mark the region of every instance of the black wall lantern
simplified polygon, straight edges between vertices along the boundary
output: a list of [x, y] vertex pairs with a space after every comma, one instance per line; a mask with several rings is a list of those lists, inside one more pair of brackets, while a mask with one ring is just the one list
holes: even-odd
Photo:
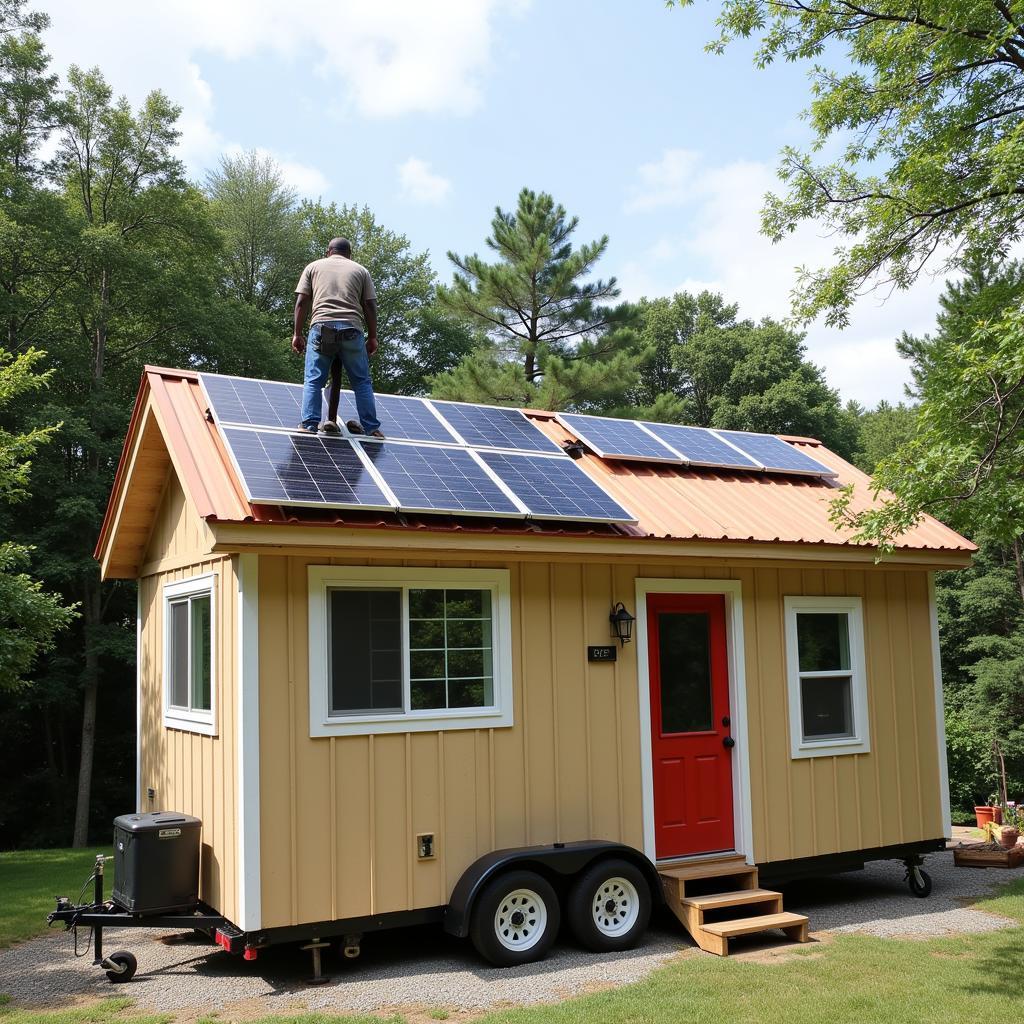
[[620, 601], [612, 609], [609, 618], [614, 634], [623, 646], [632, 639], [632, 630], [635, 619]]

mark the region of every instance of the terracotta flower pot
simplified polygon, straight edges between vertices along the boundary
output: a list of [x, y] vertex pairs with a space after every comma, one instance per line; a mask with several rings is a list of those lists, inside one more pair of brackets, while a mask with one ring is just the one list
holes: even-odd
[[1006, 849], [1011, 849], [1015, 846], [1020, 835], [1019, 831], [1015, 828], [1007, 826], [1000, 829], [998, 840], [1000, 845]]
[[983, 805], [974, 807], [977, 821], [977, 827], [981, 828], [989, 822], [1002, 823], [1002, 811], [1001, 807], [994, 807], [990, 805]]

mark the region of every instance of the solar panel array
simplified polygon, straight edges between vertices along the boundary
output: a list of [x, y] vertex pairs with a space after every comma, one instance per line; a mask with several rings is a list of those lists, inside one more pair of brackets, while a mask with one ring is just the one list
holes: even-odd
[[[385, 395], [375, 396], [387, 441], [345, 433], [339, 437], [298, 431], [302, 386], [206, 374], [200, 374], [201, 384], [248, 499], [258, 503], [418, 512], [632, 523], [637, 519], [615, 501], [519, 410]], [[339, 405], [340, 422], [357, 417], [352, 391], [343, 391]]]
[[837, 473], [775, 435], [572, 414], [560, 414], [557, 418], [569, 431], [602, 458], [662, 462], [686, 465], [826, 477], [835, 477]]

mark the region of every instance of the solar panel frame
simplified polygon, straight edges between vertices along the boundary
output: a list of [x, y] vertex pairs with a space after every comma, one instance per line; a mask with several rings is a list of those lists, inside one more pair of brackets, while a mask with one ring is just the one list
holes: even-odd
[[[429, 403], [455, 434], [459, 442], [469, 448], [505, 451], [519, 451], [554, 454], [567, 457], [559, 445], [545, 434], [519, 408], [483, 404], [456, 402], [446, 400], [430, 399]], [[528, 437], [536, 443], [530, 447], [516, 446], [513, 435], [502, 432], [504, 439], [514, 442], [510, 444], [491, 443], [487, 440], [474, 440], [466, 431], [473, 425], [458, 421], [454, 418], [470, 410], [477, 414], [498, 413], [510, 424], [523, 424], [519, 437]], [[477, 433], [477, 437], [484, 437], [483, 433]], [[452, 410], [460, 410], [455, 414]]]
[[[461, 446], [461, 440], [449, 425], [428, 400], [421, 397], [384, 394], [375, 394], [375, 401], [382, 431], [386, 439], [455, 446]], [[342, 389], [339, 407], [339, 420], [343, 423], [349, 419], [358, 419], [354, 391]], [[414, 409], [422, 409], [422, 415], [414, 417], [417, 427], [425, 426], [432, 429], [410, 430], [403, 420], [404, 414]]]
[[[707, 428], [679, 424], [657, 423], [646, 421], [640, 421], [640, 426], [677, 453], [685, 465], [702, 468], [714, 468], [758, 472], [764, 469], [762, 464], [742, 451], [734, 444], [719, 436], [717, 431]], [[699, 446], [707, 437], [714, 441], [721, 451], [722, 445], [729, 453], [735, 453], [728, 462], [723, 459], [703, 459], [699, 457], [691, 457], [690, 453], [701, 455]], [[692, 445], [688, 452], [684, 444]], [[666, 436], [657, 432], [662, 430]]]
[[[208, 406], [218, 424], [227, 424], [258, 429], [275, 429], [295, 431], [301, 418], [302, 385], [230, 375], [199, 373], [199, 382]], [[269, 396], [274, 393], [288, 395], [295, 398], [294, 406], [289, 406], [285, 420]], [[257, 419], [252, 416], [256, 400], [264, 401], [274, 413]], [[243, 400], [239, 393], [239, 384], [245, 385], [252, 393]], [[326, 400], [321, 401], [321, 420], [326, 414]], [[223, 393], [228, 387], [232, 390], [231, 396]]]
[[[566, 429], [589, 447], [602, 459], [609, 459], [663, 463], [678, 465], [686, 461], [679, 453], [654, 434], [646, 430], [639, 421], [634, 420], [592, 416], [581, 414], [560, 414], [554, 418]], [[610, 427], [621, 426], [625, 434], [631, 429], [647, 447], [647, 452], [639, 452], [639, 445], [635, 445], [632, 452], [623, 451], [624, 445], [616, 449], [605, 423]]]
[[[838, 474], [776, 435], [730, 430], [716, 430], [715, 433], [750, 457], [758, 460], [767, 472], [818, 477], [836, 478]], [[781, 457], [773, 460], [772, 451], [779, 452]], [[788, 464], [783, 464], [782, 459], [787, 460]]]
[[[344, 438], [230, 425], [220, 427], [225, 447], [246, 497], [251, 503], [314, 508], [345, 508], [361, 510], [396, 512], [398, 505], [393, 495], [365, 459], [359, 446]], [[312, 471], [318, 460], [330, 465], [354, 496], [363, 488], [381, 499], [371, 501], [345, 500], [326, 493]], [[241, 442], [249, 437], [258, 441], [276, 480], [277, 488], [270, 484], [271, 476], [261, 477], [269, 482], [265, 487], [254, 486], [260, 475], [247, 469], [250, 461], [241, 450]], [[297, 457], [298, 461], [289, 474], [284, 475], [277, 468], [263, 438], [275, 445], [291, 447], [292, 456], [282, 451], [283, 457]], [[352, 468], [353, 459], [367, 478], [353, 485], [345, 475], [345, 468]], [[288, 476], [303, 484], [307, 495], [296, 495], [295, 489], [288, 486]], [[319, 494], [319, 498], [313, 495], [298, 467], [302, 469]]]
[[[397, 509], [403, 512], [517, 519], [521, 520], [527, 517], [527, 509], [507, 486], [479, 457], [479, 453], [468, 447], [434, 445], [386, 439], [359, 438], [355, 444], [388, 492], [394, 496]], [[509, 504], [511, 508], [474, 508], [465, 503], [448, 505], [409, 503], [403, 496], [405, 489], [393, 475], [390, 467], [381, 468], [380, 459], [383, 454], [402, 452], [421, 453], [430, 459], [448, 461], [451, 472], [458, 474], [458, 461], [469, 462], [481, 475]], [[449, 474], [434, 473], [434, 478], [447, 487], [453, 476]], [[405, 471], [414, 480], [414, 474]]]
[[[600, 484], [583, 471], [573, 459], [554, 457], [532, 452], [487, 450], [476, 452], [490, 470], [495, 474], [526, 508], [530, 519], [558, 521], [635, 524], [639, 521], [603, 488]], [[531, 496], [522, 489], [522, 482], [505, 476], [514, 466], [517, 473], [524, 474], [523, 467], [547, 465], [555, 472], [567, 472], [582, 483], [590, 495], [597, 496], [605, 503], [606, 513], [597, 515], [575, 514], [542, 509], [540, 500], [531, 505]], [[544, 493], [534, 487], [535, 492], [544, 500]], [[572, 497], [563, 490], [562, 495]]]

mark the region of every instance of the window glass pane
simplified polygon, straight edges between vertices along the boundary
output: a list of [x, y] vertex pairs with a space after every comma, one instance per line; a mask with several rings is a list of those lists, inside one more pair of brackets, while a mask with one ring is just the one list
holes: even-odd
[[658, 630], [662, 732], [666, 734], [705, 731], [713, 728], [712, 684], [709, 645], [709, 616], [705, 613], [687, 613], [669, 612], [658, 614]]
[[477, 590], [445, 590], [445, 607], [446, 617], [450, 619], [472, 619], [491, 618], [491, 596], [489, 591]]
[[424, 620], [410, 619], [410, 647], [414, 649], [419, 648], [428, 648], [443, 649], [445, 645], [445, 624], [443, 620]]
[[441, 650], [412, 650], [410, 654], [410, 675], [412, 680], [423, 679], [439, 679], [443, 681], [445, 677], [445, 652]]
[[190, 601], [191, 615], [191, 706], [193, 710], [211, 711], [211, 675], [212, 669], [211, 646], [211, 595], [194, 596]]
[[454, 620], [448, 620], [447, 627], [448, 646], [455, 648], [482, 648], [491, 646], [491, 625], [490, 620]]
[[451, 679], [483, 676], [489, 668], [489, 653], [481, 650], [449, 650], [448, 655], [447, 676]]
[[804, 740], [821, 739], [849, 738], [854, 736], [852, 705], [852, 680], [850, 676], [801, 678], [801, 699]]
[[444, 615], [444, 589], [410, 589], [409, 594], [409, 610], [410, 618], [435, 619], [442, 619]]
[[448, 693], [449, 707], [453, 708], [470, 707], [481, 707], [493, 705], [493, 681], [491, 677], [476, 679], [451, 680], [448, 685]]
[[849, 634], [848, 613], [819, 613], [802, 611], [797, 613], [797, 629], [799, 660], [799, 670], [803, 672], [826, 671], [844, 671], [850, 669]]
[[446, 708], [446, 694], [445, 683], [443, 679], [434, 681], [422, 680], [412, 680], [411, 685], [411, 702], [412, 710], [432, 710]]
[[340, 715], [373, 712], [398, 712], [402, 710], [401, 590], [376, 590], [333, 589], [328, 592], [330, 620], [330, 715]]
[[189, 700], [188, 663], [189, 659], [188, 644], [188, 626], [189, 604], [187, 599], [171, 603], [168, 627], [170, 632], [168, 640], [170, 654], [168, 667], [170, 674], [168, 685], [170, 705], [181, 708], [188, 708]]

